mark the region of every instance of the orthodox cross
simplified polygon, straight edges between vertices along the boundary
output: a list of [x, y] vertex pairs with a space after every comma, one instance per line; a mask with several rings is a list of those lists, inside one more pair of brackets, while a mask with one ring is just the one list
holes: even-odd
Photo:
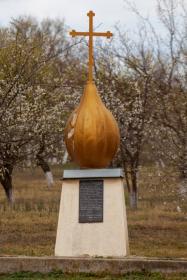
[[74, 30], [71, 31], [70, 34], [72, 37], [79, 36], [89, 36], [89, 60], [88, 64], [89, 68], [88, 75], [89, 82], [92, 82], [93, 80], [93, 71], [92, 73], [93, 67], [93, 36], [103, 36], [109, 38], [113, 35], [110, 31], [104, 32], [94, 32], [93, 29], [93, 18], [95, 15], [96, 14], [92, 11], [89, 11], [87, 14], [87, 15], [89, 18], [89, 31], [87, 32], [77, 32]]

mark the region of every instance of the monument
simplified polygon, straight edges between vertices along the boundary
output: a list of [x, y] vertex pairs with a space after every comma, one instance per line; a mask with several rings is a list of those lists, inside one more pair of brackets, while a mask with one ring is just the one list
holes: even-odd
[[89, 20], [89, 32], [77, 32], [73, 29], [70, 33], [71, 37], [80, 36], [89, 36], [89, 46], [88, 81], [86, 85], [79, 105], [70, 116], [65, 129], [65, 141], [68, 152], [73, 161], [79, 165], [80, 169], [70, 170], [64, 170], [57, 233], [55, 249], [55, 256], [61, 256], [77, 257], [84, 256], [122, 257], [128, 255], [128, 235], [123, 180], [123, 171], [119, 168], [107, 168], [115, 155], [119, 145], [120, 138], [118, 126], [112, 114], [103, 104], [93, 80], [93, 36], [103, 36], [109, 38], [113, 35], [110, 31], [104, 32], [95, 32], [93, 29], [93, 20], [94, 14], [91, 10], [88, 14]]

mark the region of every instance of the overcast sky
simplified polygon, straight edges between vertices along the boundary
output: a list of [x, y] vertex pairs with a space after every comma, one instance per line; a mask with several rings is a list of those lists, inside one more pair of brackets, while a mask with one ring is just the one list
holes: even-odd
[[[94, 20], [95, 27], [99, 26], [98, 30], [112, 30], [114, 25], [117, 23], [120, 23], [120, 25], [125, 25], [129, 29], [133, 26], [135, 21], [135, 17], [130, 12], [127, 8], [123, 0], [0, 0], [0, 25], [7, 25], [11, 18], [16, 17], [20, 15], [31, 15], [35, 17], [40, 20], [47, 17], [52, 18], [64, 18], [67, 25], [77, 30], [87, 30], [88, 24], [86, 15], [87, 11], [92, 10], [96, 13]], [[155, 21], [156, 9], [156, 0], [134, 0], [134, 2], [142, 14], [145, 16], [149, 15]]]
[[[57, 18], [64, 19], [66, 24], [70, 29], [72, 28], [78, 31], [88, 31], [88, 19], [86, 15], [89, 10], [93, 10], [96, 14], [94, 18], [94, 26], [97, 31], [105, 31], [109, 30], [115, 32], [114, 26], [118, 23], [121, 27], [125, 26], [125, 30], [130, 30], [133, 37], [134, 32], [131, 30], [135, 30], [137, 26], [136, 16], [129, 9], [123, 0], [0, 0], [0, 26], [4, 26], [8, 24], [12, 18], [15, 18], [21, 15], [29, 15], [41, 20], [44, 18]], [[129, 0], [130, 3], [134, 3], [141, 14], [146, 18], [148, 15], [154, 26], [160, 33], [165, 32], [160, 24], [158, 19], [156, 6], [157, 0]], [[187, 0], [183, 0], [185, 4], [187, 8]]]

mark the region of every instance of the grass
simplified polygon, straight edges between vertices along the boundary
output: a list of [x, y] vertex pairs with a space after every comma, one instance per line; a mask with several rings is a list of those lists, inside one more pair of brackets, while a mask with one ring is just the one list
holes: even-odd
[[[52, 189], [48, 189], [43, 174], [39, 169], [17, 170], [14, 175], [15, 203], [13, 207], [8, 206], [2, 187], [0, 189], [0, 255], [14, 255], [47, 256], [54, 255], [54, 249], [56, 234], [61, 188], [61, 182], [62, 168], [58, 167], [53, 169], [56, 183]], [[187, 198], [181, 198], [178, 194], [178, 182], [176, 174], [171, 170], [167, 169], [158, 174], [156, 169], [152, 167], [142, 168], [140, 175], [139, 198], [139, 209], [135, 211], [130, 210], [127, 202], [127, 212], [129, 232], [130, 250], [131, 255], [174, 258], [176, 257], [187, 258]], [[180, 206], [182, 212], [177, 212], [177, 206]], [[161, 278], [144, 278], [147, 279], [163, 279]], [[122, 278], [125, 279], [137, 279], [135, 278]], [[20, 279], [18, 278], [9, 278], [12, 279]]]
[[32, 280], [30, 279], [37, 280], [44, 279], [51, 280], [55, 279], [70, 280], [99, 280], [97, 279], [104, 280], [112, 280], [116, 279], [117, 280], [185, 280], [187, 279], [187, 275], [181, 274], [167, 275], [163, 275], [159, 273], [132, 273], [117, 277], [118, 276], [102, 276], [98, 277], [89, 275], [80, 275], [82, 274], [70, 275], [63, 274], [60, 272], [55, 272], [47, 274], [33, 273], [18, 273], [6, 275], [0, 275], [0, 280], [10, 280], [27, 279]]

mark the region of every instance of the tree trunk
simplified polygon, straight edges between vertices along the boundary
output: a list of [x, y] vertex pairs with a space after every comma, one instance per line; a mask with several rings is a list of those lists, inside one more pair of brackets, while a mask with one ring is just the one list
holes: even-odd
[[179, 186], [179, 196], [183, 198], [186, 198], [187, 196], [187, 178], [182, 178], [180, 181], [178, 188]]
[[187, 179], [187, 151], [185, 151], [183, 157], [181, 161], [181, 163], [179, 167], [182, 179]]
[[125, 161], [123, 161], [123, 165], [125, 177], [127, 188], [129, 194], [130, 194], [131, 188], [130, 189], [129, 175], [127, 165]]
[[63, 158], [62, 163], [62, 164], [66, 164], [68, 159], [68, 153], [66, 148]]
[[129, 195], [130, 195], [130, 208], [133, 209], [137, 209], [137, 199], [138, 201], [137, 196], [137, 192], [132, 190], [131, 191]]
[[46, 182], [47, 180], [47, 185], [50, 189], [54, 184], [54, 181], [52, 172], [51, 171], [47, 171], [46, 173], [45, 171]]
[[1, 176], [0, 177], [0, 182], [2, 185], [5, 191], [5, 193], [9, 203], [11, 204], [14, 202], [13, 193], [12, 180], [12, 176], [13, 166], [11, 164], [8, 164], [4, 165], [2, 169], [3, 171]]
[[184, 198], [187, 197], [187, 145], [185, 145], [183, 156], [179, 167], [180, 173], [181, 174], [180, 179], [181, 179], [179, 185], [179, 195]]
[[136, 210], [138, 206], [138, 194], [137, 179], [137, 172], [136, 168], [132, 167], [131, 172], [131, 183], [130, 198], [130, 208]]
[[47, 183], [47, 185], [50, 189], [54, 184], [53, 175], [48, 164], [43, 158], [41, 155], [37, 155], [37, 165], [40, 166], [45, 174], [46, 179]]

